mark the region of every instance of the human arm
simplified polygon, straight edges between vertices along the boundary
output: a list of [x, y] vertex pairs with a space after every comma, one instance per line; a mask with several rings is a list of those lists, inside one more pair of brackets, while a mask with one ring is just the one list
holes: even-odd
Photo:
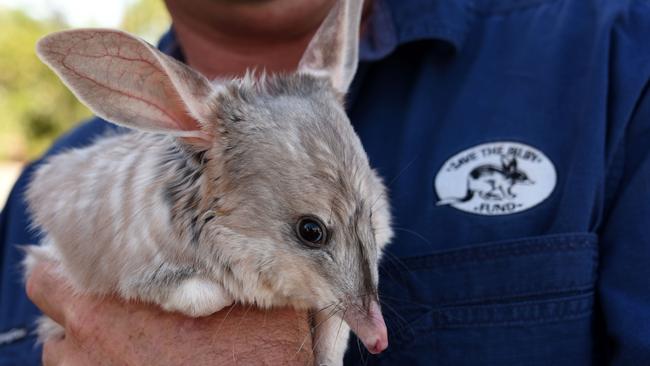
[[204, 318], [189, 318], [178, 314], [166, 313], [152, 305], [122, 301], [111, 298], [101, 299], [91, 296], [76, 296], [49, 264], [39, 264], [27, 281], [28, 296], [47, 315], [65, 327], [65, 338], [44, 343], [43, 362], [45, 366], [56, 365], [186, 365], [262, 364], [307, 365], [312, 358], [310, 329], [307, 314], [290, 309], [256, 310], [250, 307], [236, 306]]

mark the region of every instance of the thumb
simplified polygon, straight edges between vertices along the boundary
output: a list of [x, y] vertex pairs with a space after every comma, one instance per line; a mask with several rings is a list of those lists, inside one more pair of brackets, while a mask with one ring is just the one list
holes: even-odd
[[51, 262], [42, 261], [34, 267], [29, 276], [26, 283], [27, 296], [43, 313], [51, 318], [56, 322], [60, 324], [65, 325], [66, 312], [67, 310], [66, 306], [71, 297], [75, 295], [69, 284], [56, 269], [55, 264]]

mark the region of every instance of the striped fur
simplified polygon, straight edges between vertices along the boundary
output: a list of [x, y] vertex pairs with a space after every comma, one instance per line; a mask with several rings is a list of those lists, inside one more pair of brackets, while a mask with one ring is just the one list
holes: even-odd
[[[307, 52], [302, 73], [269, 76], [249, 74], [239, 79], [209, 83], [206, 79], [126, 33], [85, 29], [51, 35], [39, 43], [39, 53], [79, 98], [100, 115], [116, 123], [140, 130], [100, 138], [89, 146], [64, 152], [49, 159], [34, 175], [26, 195], [35, 226], [44, 233], [43, 245], [28, 250], [28, 268], [45, 257], [60, 263], [59, 268], [78, 293], [108, 294], [155, 303], [167, 310], [198, 316], [210, 314], [233, 302], [263, 307], [290, 306], [301, 309], [331, 309], [316, 314], [316, 362], [341, 365], [349, 328], [343, 322], [343, 317], [372, 352], [386, 347], [386, 332], [377, 301], [377, 270], [382, 250], [392, 235], [385, 187], [368, 163], [368, 159], [344, 111], [341, 98], [354, 72], [356, 54], [327, 58], [347, 65], [331, 65], [318, 57], [323, 49], [346, 51], [353, 36], [333, 37], [331, 28], [321, 40], [318, 34]], [[306, 247], [295, 234], [295, 223], [304, 215], [316, 216], [327, 225], [330, 240], [320, 248]], [[355, 3], [345, 1], [335, 7], [332, 17], [359, 16]], [[323, 24], [349, 27], [348, 20], [330, 21]], [[46, 322], [42, 329], [53, 329]]]

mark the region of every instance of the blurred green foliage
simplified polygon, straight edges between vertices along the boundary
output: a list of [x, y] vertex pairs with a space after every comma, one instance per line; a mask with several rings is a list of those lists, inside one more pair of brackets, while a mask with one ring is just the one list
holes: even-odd
[[[0, 160], [14, 160], [23, 161], [35, 158], [45, 150], [55, 138], [82, 120], [91, 116], [91, 112], [78, 102], [51, 70], [40, 62], [34, 51], [37, 40], [48, 33], [69, 28], [61, 18], [35, 19], [19, 10], [0, 8]], [[127, 8], [120, 28], [139, 35], [150, 41], [154, 41], [171, 24], [162, 0], [137, 0]]]
[[132, 3], [126, 10], [120, 28], [134, 34], [138, 35], [154, 45], [156, 41], [169, 26], [171, 22], [169, 15], [164, 5], [163, 0], [139, 0]]

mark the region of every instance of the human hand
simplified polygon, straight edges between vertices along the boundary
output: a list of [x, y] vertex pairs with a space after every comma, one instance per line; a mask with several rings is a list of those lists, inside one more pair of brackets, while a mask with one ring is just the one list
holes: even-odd
[[123, 301], [118, 299], [74, 295], [72, 289], [56, 272], [51, 263], [40, 263], [33, 269], [27, 282], [27, 296], [48, 316], [65, 328], [64, 338], [46, 341], [43, 348], [43, 362], [44, 366], [63, 365], [116, 365], [227, 365], [234, 364], [251, 365], [264, 364], [301, 365], [310, 364], [313, 356], [308, 316], [306, 312], [299, 312], [291, 309], [259, 310], [241, 306], [234, 306], [207, 317], [199, 318], [189, 318], [179, 314], [165, 312], [153, 305]]

